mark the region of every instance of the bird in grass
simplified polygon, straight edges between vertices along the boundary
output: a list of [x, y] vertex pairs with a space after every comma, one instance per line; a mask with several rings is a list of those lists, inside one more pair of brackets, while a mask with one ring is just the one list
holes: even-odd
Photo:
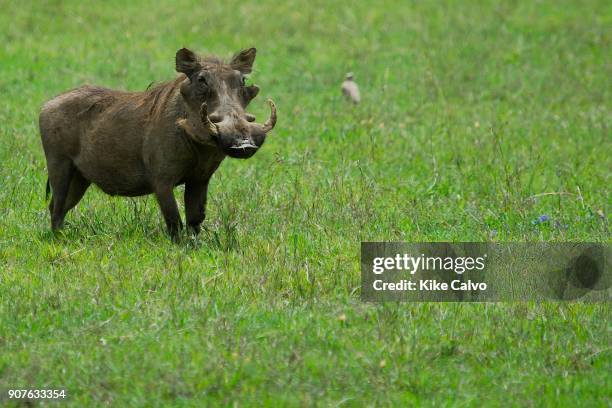
[[354, 76], [352, 72], [348, 72], [341, 88], [345, 98], [351, 101], [356, 104], [360, 104], [360, 93], [359, 88], [357, 84], [354, 80]]

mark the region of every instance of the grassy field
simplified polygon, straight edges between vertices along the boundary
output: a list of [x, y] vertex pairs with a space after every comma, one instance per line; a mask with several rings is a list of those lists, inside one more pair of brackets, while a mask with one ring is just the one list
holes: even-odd
[[[259, 1], [256, 5], [231, 0], [222, 2], [110, 2], [0, 1], [0, 315], [0, 405], [9, 388], [67, 388], [69, 406], [109, 405], [116, 406], [290, 405], [295, 406], [432, 405], [439, 406], [606, 406], [612, 394], [611, 310], [609, 304], [542, 303], [484, 304], [365, 304], [359, 300], [359, 250], [361, 241], [610, 241], [611, 97], [611, 41], [612, 8], [607, 1], [469, 2], [287, 2]], [[174, 53], [183, 46], [228, 57], [243, 47], [256, 46], [259, 53], [251, 79], [263, 88], [250, 110], [260, 118], [268, 114], [264, 98], [273, 97], [279, 108], [279, 122], [262, 151], [247, 161], [227, 159], [212, 179], [204, 233], [175, 245], [168, 238], [154, 198], [111, 198], [93, 187], [69, 217], [62, 237], [52, 236], [44, 194], [46, 168], [36, 121], [41, 104], [60, 92], [87, 82], [134, 91], [174, 77]], [[338, 87], [347, 71], [353, 71], [362, 91], [363, 103], [355, 107], [343, 102]], [[543, 214], [549, 222], [532, 222]]]

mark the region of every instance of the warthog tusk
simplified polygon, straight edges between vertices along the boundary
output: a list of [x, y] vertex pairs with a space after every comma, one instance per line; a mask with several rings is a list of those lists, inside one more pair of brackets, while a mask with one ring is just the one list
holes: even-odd
[[277, 120], [276, 111], [276, 107], [274, 103], [271, 99], [268, 99], [267, 101], [270, 107], [271, 112], [270, 115], [269, 119], [262, 125], [262, 129], [264, 133], [266, 133], [273, 129], [275, 125]]
[[179, 119], [176, 123], [181, 128], [197, 143], [204, 145], [216, 146], [216, 145], [211, 136], [218, 136], [218, 129], [216, 125], [210, 121], [207, 112], [207, 104], [203, 103], [200, 107], [200, 123], [194, 122], [186, 118]]
[[190, 136], [193, 141], [199, 144], [203, 145], [216, 146], [216, 145], [210, 136], [210, 134], [203, 134], [201, 126], [197, 126], [187, 119], [183, 118], [176, 121], [177, 125], [189, 136]]
[[200, 111], [200, 115], [202, 123], [207, 131], [212, 135], [217, 136], [218, 134], [218, 130], [216, 125], [210, 121], [207, 111], [207, 103], [205, 102], [201, 104]]

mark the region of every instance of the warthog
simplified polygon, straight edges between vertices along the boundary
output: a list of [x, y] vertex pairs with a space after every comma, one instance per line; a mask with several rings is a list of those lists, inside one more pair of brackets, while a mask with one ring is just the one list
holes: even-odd
[[263, 144], [267, 134], [276, 124], [276, 107], [270, 99], [271, 116], [263, 125], [255, 123], [255, 117], [244, 110], [260, 89], [255, 85], [245, 86], [245, 76], [251, 72], [256, 54], [256, 48], [244, 50], [237, 54], [227, 63], [215, 57], [201, 57], [184, 47], [176, 53], [176, 69], [180, 74], [175, 80], [164, 83], [142, 92], [126, 92], [94, 86], [83, 86], [57, 96], [44, 105], [39, 117], [40, 131], [48, 169], [47, 193], [52, 190], [52, 198], [49, 206], [52, 230], [62, 227], [66, 213], [76, 205], [92, 182], [110, 195], [133, 196], [155, 194], [170, 234], [174, 239], [183, 226], [173, 191], [175, 186], [185, 184], [184, 199], [187, 225], [197, 234], [204, 219], [208, 184], [212, 175], [226, 156], [237, 158], [250, 158]]

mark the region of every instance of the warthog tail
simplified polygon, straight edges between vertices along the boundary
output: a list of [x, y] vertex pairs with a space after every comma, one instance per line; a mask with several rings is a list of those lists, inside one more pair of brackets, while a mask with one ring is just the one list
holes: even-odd
[[48, 177], [46, 183], [45, 200], [48, 200], [50, 192], [51, 191], [50, 186], [49, 180]]

